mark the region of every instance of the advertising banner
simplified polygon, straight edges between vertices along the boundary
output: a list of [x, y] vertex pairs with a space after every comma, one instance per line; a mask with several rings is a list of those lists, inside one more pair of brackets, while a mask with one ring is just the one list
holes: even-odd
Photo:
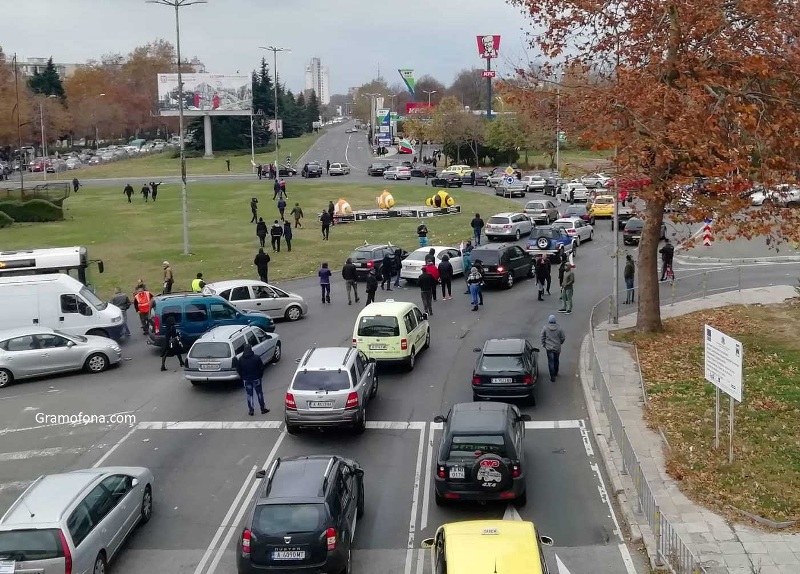
[[[277, 119], [277, 134], [279, 138], [283, 136], [283, 124], [282, 119]], [[276, 134], [276, 122], [274, 119], [267, 122], [269, 131]]]
[[390, 125], [391, 119], [390, 109], [378, 109], [376, 116], [376, 123], [379, 125]]
[[412, 97], [415, 97], [415, 86], [414, 69], [398, 69], [398, 71], [409, 92]]
[[[252, 78], [247, 75], [201, 74], [182, 74], [183, 86], [184, 113], [189, 116], [206, 115], [249, 115], [252, 111]], [[158, 108], [162, 115], [177, 115], [179, 108], [179, 95], [177, 74], [157, 74], [158, 92]]]
[[500, 41], [500, 35], [477, 35], [477, 41], [478, 49], [480, 57], [484, 59], [493, 59], [498, 57]]
[[419, 114], [425, 114], [429, 113], [433, 110], [434, 106], [430, 105], [430, 107], [427, 103], [408, 102], [406, 105], [406, 115]]

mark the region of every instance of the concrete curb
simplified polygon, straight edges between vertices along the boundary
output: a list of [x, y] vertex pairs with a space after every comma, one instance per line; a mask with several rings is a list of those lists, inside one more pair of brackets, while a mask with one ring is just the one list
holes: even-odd
[[774, 256], [734, 258], [724, 258], [706, 257], [686, 255], [675, 255], [677, 261], [683, 260], [687, 262], [708, 263], [722, 263], [735, 264], [781, 262], [800, 262], [800, 254], [796, 255], [784, 256]]

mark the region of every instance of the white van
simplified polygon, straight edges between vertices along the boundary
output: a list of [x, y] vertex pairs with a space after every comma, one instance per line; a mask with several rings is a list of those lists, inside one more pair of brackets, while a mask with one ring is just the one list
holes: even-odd
[[368, 304], [358, 315], [353, 331], [352, 346], [363, 352], [368, 358], [380, 363], [402, 363], [411, 371], [414, 367], [417, 354], [430, 346], [430, 329], [427, 314], [422, 312], [415, 304], [408, 302], [398, 302], [388, 298], [385, 302]]
[[100, 300], [96, 295], [80, 282], [66, 274], [50, 274], [46, 275], [20, 276], [0, 278], [0, 312], [3, 328], [13, 328], [37, 326], [49, 327], [73, 335], [96, 335], [119, 339], [122, 332], [122, 312], [118, 307]]

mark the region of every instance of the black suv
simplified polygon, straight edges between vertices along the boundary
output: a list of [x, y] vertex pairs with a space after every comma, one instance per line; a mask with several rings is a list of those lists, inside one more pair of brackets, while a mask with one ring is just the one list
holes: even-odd
[[321, 177], [323, 172], [322, 166], [317, 162], [310, 162], [305, 164], [302, 170], [301, 174], [303, 178]]
[[438, 416], [433, 421], [445, 424], [439, 448], [435, 476], [435, 502], [440, 506], [455, 500], [489, 501], [496, 500], [515, 500], [519, 506], [527, 503], [525, 476], [525, 455], [523, 445], [526, 422], [531, 420], [529, 416], [521, 414], [515, 405], [499, 403], [462, 403], [454, 405], [446, 417]]
[[471, 253], [472, 262], [481, 261], [484, 272], [484, 281], [488, 284], [498, 284], [510, 289], [518, 278], [533, 277], [534, 273], [534, 261], [532, 256], [516, 244], [490, 244], [476, 247]]
[[387, 164], [379, 163], [372, 163], [367, 169], [367, 175], [372, 176], [383, 176], [387, 168]]
[[538, 348], [534, 348], [526, 339], [503, 339], [487, 339], [482, 349], [477, 348], [473, 351], [480, 353], [473, 371], [472, 382], [473, 400], [478, 401], [482, 399], [527, 399], [530, 404], [535, 405], [535, 389], [538, 378]]
[[[387, 244], [368, 244], [357, 248], [349, 255], [356, 267], [357, 275], [358, 279], [365, 280], [370, 270], [374, 268], [379, 277], [381, 276], [384, 255], [388, 254], [394, 257], [394, 251], [400, 247]], [[401, 259], [405, 259], [409, 254], [406, 250], [401, 249]], [[399, 274], [399, 269], [394, 271]]]
[[352, 545], [357, 519], [363, 516], [364, 508], [363, 470], [357, 462], [337, 456], [317, 455], [276, 459], [266, 471], [259, 471], [256, 476], [262, 479], [258, 489], [255, 504], [247, 520], [237, 546], [237, 574], [276, 573], [338, 574], [352, 571]]
[[463, 179], [458, 173], [443, 172], [429, 180], [432, 187], [442, 187], [446, 188], [455, 187], [461, 188], [463, 185]]

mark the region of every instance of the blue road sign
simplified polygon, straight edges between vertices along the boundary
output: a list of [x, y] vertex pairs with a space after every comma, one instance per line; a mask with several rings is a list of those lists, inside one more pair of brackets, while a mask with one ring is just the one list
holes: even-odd
[[505, 179], [505, 181], [508, 185], [509, 183], [509, 185], [514, 183], [515, 179], [512, 177], [510, 176]]

